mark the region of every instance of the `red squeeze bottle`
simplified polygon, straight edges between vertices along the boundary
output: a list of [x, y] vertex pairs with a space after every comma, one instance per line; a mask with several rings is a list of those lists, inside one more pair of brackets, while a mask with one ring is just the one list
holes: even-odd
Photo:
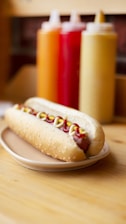
[[79, 88], [79, 78], [80, 58], [80, 51], [81, 37], [81, 33], [86, 27], [85, 23], [84, 23], [80, 21], [80, 17], [78, 15], [75, 11], [73, 11], [70, 18], [70, 21], [62, 23], [62, 27], [60, 35], [59, 52], [59, 59], [58, 80], [58, 103], [77, 109], [78, 109]]

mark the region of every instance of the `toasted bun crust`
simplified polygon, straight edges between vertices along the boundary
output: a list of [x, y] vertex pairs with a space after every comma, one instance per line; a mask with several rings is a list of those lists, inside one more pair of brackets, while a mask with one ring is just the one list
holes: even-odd
[[[31, 144], [37, 149], [48, 155], [61, 160], [66, 161], [80, 161], [86, 159], [85, 153], [79, 148], [75, 142], [72, 137], [55, 127], [41, 120], [41, 121], [34, 116], [30, 114], [25, 113], [21, 110], [17, 110], [13, 107], [8, 109], [5, 113], [5, 119], [9, 127], [17, 134], [25, 140]], [[60, 116], [65, 117], [72, 122], [78, 124], [88, 132], [89, 140], [90, 138], [90, 143], [88, 151], [88, 156], [92, 156], [98, 154], [103, 147], [105, 138], [103, 130], [100, 124], [95, 120], [89, 116], [77, 110], [69, 108], [65, 106], [54, 103], [38, 97], [34, 97], [28, 99], [24, 104], [38, 111], [43, 111], [49, 114], [56, 116]]]

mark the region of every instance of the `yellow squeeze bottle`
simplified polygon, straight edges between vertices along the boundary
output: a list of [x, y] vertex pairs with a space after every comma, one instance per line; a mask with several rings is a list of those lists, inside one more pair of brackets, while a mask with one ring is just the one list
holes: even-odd
[[57, 102], [57, 86], [58, 66], [59, 46], [59, 36], [61, 28], [60, 18], [58, 12], [56, 11], [52, 11], [49, 21], [43, 23], [41, 29], [38, 30], [37, 37], [37, 87], [37, 96], [40, 97], [44, 98], [51, 101]]
[[115, 75], [116, 57], [117, 35], [114, 31], [113, 25], [110, 23], [104, 22], [104, 15], [101, 11], [95, 18], [95, 21], [87, 24], [87, 30], [82, 32], [81, 54], [80, 69], [80, 80], [79, 103], [79, 108], [81, 111], [86, 113], [98, 120], [101, 123], [107, 123], [112, 122], [114, 111]]

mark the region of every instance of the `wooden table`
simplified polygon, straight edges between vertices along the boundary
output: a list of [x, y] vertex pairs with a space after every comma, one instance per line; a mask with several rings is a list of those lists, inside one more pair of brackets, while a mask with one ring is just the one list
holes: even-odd
[[[111, 152], [109, 156], [90, 167], [76, 171], [62, 172], [58, 173], [40, 172], [30, 170], [21, 166], [0, 146], [0, 224], [37, 224], [41, 223], [46, 224], [82, 224], [122, 224], [126, 223], [126, 124], [116, 123], [112, 124], [103, 126], [106, 136], [106, 140], [110, 146]], [[5, 125], [4, 121], [0, 120], [0, 131]]]

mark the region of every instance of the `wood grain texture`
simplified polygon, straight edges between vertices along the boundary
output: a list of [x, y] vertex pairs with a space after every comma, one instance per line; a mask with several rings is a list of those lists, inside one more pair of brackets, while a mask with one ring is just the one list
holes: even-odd
[[[126, 124], [117, 124], [112, 124], [103, 126], [106, 136], [106, 140], [110, 146], [111, 150], [111, 154], [106, 158], [89, 168], [73, 171], [58, 173], [42, 172], [38, 172], [27, 169], [18, 164], [1, 146], [0, 149], [0, 223], [4, 224], [13, 223], [24, 224], [28, 223], [33, 224], [45, 223], [48, 224], [53, 223], [62, 224], [67, 223], [72, 224], [76, 223], [95, 224], [104, 224], [108, 223], [115, 224], [122, 224], [126, 223], [126, 147]], [[0, 120], [0, 130], [6, 126], [3, 120]]]

